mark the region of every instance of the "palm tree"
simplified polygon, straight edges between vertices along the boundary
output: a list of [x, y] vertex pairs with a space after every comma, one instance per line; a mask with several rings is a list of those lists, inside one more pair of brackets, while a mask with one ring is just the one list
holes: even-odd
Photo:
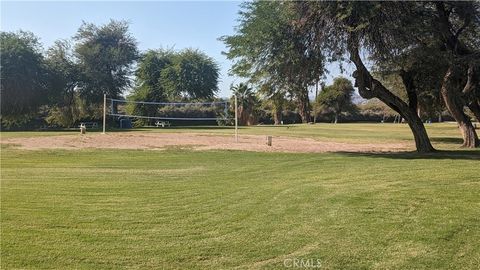
[[258, 101], [256, 96], [252, 89], [248, 85], [243, 83], [240, 83], [231, 87], [234, 97], [233, 95], [232, 99], [237, 95], [238, 107], [238, 115], [239, 125], [252, 125], [256, 124], [257, 118], [255, 114], [255, 109], [257, 105]]

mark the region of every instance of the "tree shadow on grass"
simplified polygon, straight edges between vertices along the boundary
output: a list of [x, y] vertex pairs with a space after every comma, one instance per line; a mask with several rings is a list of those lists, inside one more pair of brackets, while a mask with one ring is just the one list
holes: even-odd
[[432, 137], [430, 140], [433, 142], [440, 143], [453, 144], [460, 145], [463, 143], [463, 139], [462, 138], [446, 137]]
[[[344, 155], [351, 157], [364, 157], [377, 158], [400, 159], [410, 160], [421, 159], [435, 159], [468, 160], [476, 160], [480, 161], [480, 151], [476, 150], [438, 150], [437, 152], [431, 153], [404, 152], [346, 152], [339, 152], [339, 154]], [[480, 162], [479, 167], [480, 169]]]

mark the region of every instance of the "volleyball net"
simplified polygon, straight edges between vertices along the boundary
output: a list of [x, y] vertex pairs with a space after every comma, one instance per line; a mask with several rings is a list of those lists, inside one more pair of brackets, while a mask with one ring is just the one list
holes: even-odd
[[208, 102], [164, 102], [146, 101], [128, 100], [108, 98], [104, 94], [103, 115], [103, 134], [105, 134], [107, 117], [112, 117], [116, 120], [119, 120], [121, 126], [122, 121], [140, 120], [140, 125], [154, 125], [158, 127], [170, 126], [172, 121], [174, 125], [188, 125], [192, 123], [209, 124], [216, 124], [220, 126], [234, 126], [235, 132], [235, 141], [238, 142], [238, 103], [236, 95], [232, 109], [228, 101], [223, 100]]
[[128, 118], [133, 120], [140, 119], [144, 122], [150, 123], [153, 121], [171, 121], [176, 123], [197, 121], [214, 123], [215, 121], [219, 124], [228, 125], [233, 119], [230, 114], [228, 101], [198, 102], [165, 102], [143, 101], [126, 100], [118, 99], [106, 98], [106, 103], [107, 107], [106, 114], [108, 116], [120, 118]]

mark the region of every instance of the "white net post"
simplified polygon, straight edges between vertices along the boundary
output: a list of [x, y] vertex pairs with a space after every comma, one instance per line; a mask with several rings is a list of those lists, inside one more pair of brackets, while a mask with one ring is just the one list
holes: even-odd
[[102, 134], [105, 134], [106, 130], [106, 94], [104, 94], [103, 110], [103, 130]]
[[235, 141], [238, 142], [238, 107], [237, 94], [235, 94]]

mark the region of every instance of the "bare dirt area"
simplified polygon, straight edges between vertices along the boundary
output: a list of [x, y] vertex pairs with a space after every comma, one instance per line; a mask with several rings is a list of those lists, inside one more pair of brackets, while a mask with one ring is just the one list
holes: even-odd
[[272, 146], [266, 145], [266, 136], [252, 135], [243, 135], [239, 136], [239, 141], [235, 142], [234, 135], [226, 136], [205, 134], [185, 133], [134, 133], [127, 132], [123, 133], [72, 135], [3, 139], [1, 144], [13, 144], [17, 147], [23, 149], [35, 150], [44, 149], [79, 149], [94, 148], [117, 149], [147, 149], [160, 150], [171, 147], [179, 147], [190, 148], [196, 150], [210, 150], [214, 149], [229, 150], [259, 151], [262, 152], [301, 152], [305, 153], [314, 152], [394, 152], [409, 150], [413, 148], [407, 143], [381, 143], [375, 144], [331, 142], [321, 141], [308, 138], [282, 137], [284, 136], [273, 137], [273, 142]]

